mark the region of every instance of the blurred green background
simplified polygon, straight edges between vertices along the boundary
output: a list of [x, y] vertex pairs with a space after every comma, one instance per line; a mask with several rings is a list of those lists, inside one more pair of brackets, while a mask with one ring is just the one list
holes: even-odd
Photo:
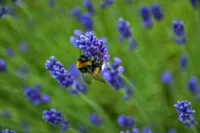
[[[191, 129], [185, 129], [182, 123], [178, 121], [178, 115], [173, 106], [178, 100], [187, 100], [192, 102], [192, 108], [197, 111], [194, 116], [197, 122], [200, 121], [200, 117], [199, 113], [200, 109], [199, 102], [187, 89], [187, 82], [191, 76], [200, 76], [200, 65], [199, 61], [200, 45], [200, 14], [199, 10], [194, 10], [189, 0], [133, 0], [132, 4], [128, 4], [123, 0], [118, 0], [110, 7], [104, 10], [99, 7], [101, 0], [92, 0], [97, 12], [93, 17], [94, 25], [94, 33], [98, 38], [105, 37], [108, 39], [108, 47], [112, 62], [113, 57], [120, 57], [125, 68], [124, 75], [134, 82], [141, 95], [134, 95], [130, 101], [124, 101], [122, 93], [116, 91], [108, 85], [95, 81], [90, 87], [86, 97], [101, 107], [107, 114], [112, 122], [112, 125], [105, 123], [103, 127], [95, 127], [89, 123], [88, 117], [91, 112], [99, 112], [101, 117], [101, 111], [95, 109], [80, 97], [76, 97], [60, 87], [45, 68], [45, 62], [53, 55], [68, 68], [76, 63], [79, 54], [79, 50], [73, 47], [69, 39], [75, 29], [80, 29], [85, 31], [84, 27], [70, 15], [70, 10], [78, 6], [81, 7], [82, 12], [86, 12], [81, 0], [58, 0], [54, 7], [50, 7], [47, 0], [39, 0], [35, 1], [27, 0], [21, 5], [17, 6], [10, 1], [3, 4], [15, 9], [14, 15], [7, 15], [5, 19], [0, 19], [0, 58], [6, 61], [8, 69], [7, 73], [0, 73], [0, 111], [6, 110], [11, 113], [12, 117], [11, 119], [0, 117], [0, 124], [3, 129], [7, 128], [15, 130], [19, 133], [23, 132], [20, 121], [26, 121], [30, 126], [31, 133], [55, 133], [60, 132], [60, 128], [52, 126], [44, 122], [42, 118], [42, 111], [53, 107], [61, 111], [70, 122], [70, 126], [76, 129], [78, 125], [83, 124], [89, 128], [90, 133], [119, 133], [122, 129], [117, 124], [117, 118], [122, 114], [132, 116], [136, 121], [136, 127], [140, 128], [144, 126], [148, 126], [156, 133], [166, 133], [169, 128], [176, 128], [178, 133], [190, 133]], [[141, 24], [141, 17], [139, 11], [142, 5], [150, 7], [155, 3], [159, 3], [164, 11], [164, 20], [160, 22], [156, 22], [151, 30], [143, 28]], [[42, 86], [42, 93], [51, 95], [51, 102], [47, 105], [43, 105], [35, 106], [27, 100], [23, 93], [23, 85], [34, 87], [37, 83]], [[119, 34], [116, 27], [119, 17], [121, 17], [130, 22], [134, 37], [138, 43], [138, 47], [133, 51], [129, 51], [129, 46], [127, 42], [121, 43], [119, 40]], [[175, 43], [169, 36], [172, 32], [171, 28], [173, 19], [179, 19], [184, 21], [188, 38], [188, 44], [181, 46]], [[160, 76], [166, 70], [172, 71], [174, 77], [174, 81], [172, 85], [168, 87], [162, 85], [160, 81]], [[188, 69], [184, 73], [180, 70], [179, 59], [184, 54], [189, 54], [189, 64]], [[26, 66], [29, 71], [26, 79], [16, 75], [16, 71], [22, 66]], [[19, 43], [25, 41], [28, 45], [28, 50], [25, 54], [19, 51]], [[9, 47], [14, 50], [15, 56], [11, 58], [5, 55], [5, 49]], [[148, 118], [144, 119], [140, 110], [142, 110]], [[138, 98], [134, 97], [139, 97], [144, 102], [138, 103]], [[196, 125], [197, 130], [200, 130], [200, 126]], [[138, 108], [137, 103], [141, 108]]]

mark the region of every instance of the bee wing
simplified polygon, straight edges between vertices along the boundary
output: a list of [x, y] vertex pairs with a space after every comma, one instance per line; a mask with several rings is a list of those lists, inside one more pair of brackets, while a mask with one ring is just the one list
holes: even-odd
[[89, 73], [82, 73], [82, 76], [85, 82], [90, 85], [92, 84], [92, 75]]
[[102, 78], [100, 74], [92, 74], [93, 78], [96, 80], [106, 83], [106, 81]]

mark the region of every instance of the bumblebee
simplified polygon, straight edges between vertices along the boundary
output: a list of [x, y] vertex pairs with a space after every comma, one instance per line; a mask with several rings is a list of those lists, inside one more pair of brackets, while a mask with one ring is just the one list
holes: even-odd
[[76, 65], [76, 66], [79, 70], [81, 73], [84, 80], [87, 84], [91, 84], [92, 83], [92, 79], [93, 79], [106, 83], [104, 79], [101, 77], [99, 73], [100, 73], [104, 65], [104, 61], [103, 60], [99, 60], [98, 57], [88, 57], [84, 55], [81, 55], [78, 59], [78, 61]]

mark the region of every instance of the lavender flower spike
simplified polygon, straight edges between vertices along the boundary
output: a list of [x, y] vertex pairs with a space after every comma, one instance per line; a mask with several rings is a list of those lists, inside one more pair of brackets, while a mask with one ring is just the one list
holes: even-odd
[[195, 111], [191, 109], [191, 103], [186, 100], [184, 101], [179, 102], [178, 100], [177, 104], [174, 105], [174, 106], [176, 109], [179, 116], [178, 120], [184, 124], [186, 128], [190, 128], [191, 125], [197, 124], [197, 123], [194, 118], [193, 115], [195, 112]]
[[8, 12], [8, 8], [6, 7], [2, 7], [4, 6], [0, 5], [0, 18], [4, 19], [6, 16]]
[[134, 127], [135, 123], [135, 119], [134, 121], [130, 116], [122, 115], [118, 118], [117, 122], [118, 120], [118, 123], [121, 127], [129, 129]]
[[49, 60], [46, 63], [46, 68], [50, 73], [55, 80], [56, 78], [56, 80], [60, 85], [61, 87], [66, 88], [71, 87], [73, 85], [74, 81], [74, 79], [71, 74], [66, 71], [68, 70], [65, 70], [62, 64], [56, 60], [54, 56], [51, 56]]
[[152, 6], [151, 10], [153, 15], [155, 19], [159, 21], [163, 19], [164, 17], [162, 9], [160, 5], [159, 4], [156, 4], [152, 5]]
[[97, 113], [93, 113], [89, 115], [89, 119], [91, 123], [92, 124], [96, 126], [101, 126], [103, 124], [102, 120], [98, 115]]
[[132, 37], [132, 33], [129, 22], [125, 21], [123, 18], [119, 18], [117, 26], [118, 32], [119, 30], [120, 35], [123, 39], [130, 38]]
[[85, 35], [83, 35], [79, 36], [76, 40], [76, 45], [80, 50], [84, 51], [85, 55], [88, 57], [96, 56], [97, 57], [101, 60], [108, 61], [110, 56], [108, 53], [107, 47], [106, 47], [105, 43], [101, 40], [97, 39], [97, 38], [94, 34], [93, 32], [86, 32]]
[[1, 133], [17, 133], [15, 131], [7, 129], [6, 129]]
[[109, 7], [113, 4], [115, 0], [104, 0], [100, 5], [101, 8], [104, 9], [108, 8]]
[[84, 0], [83, 4], [87, 9], [90, 14], [95, 14], [95, 12], [96, 12], [92, 3], [91, 0]]
[[142, 6], [140, 9], [140, 13], [142, 18], [142, 23], [143, 27], [148, 28], [152, 28], [153, 26], [153, 21], [151, 17], [151, 12], [146, 6]]
[[6, 72], [7, 71], [7, 67], [6, 62], [2, 59], [0, 59], [0, 72]]
[[116, 58], [115, 56], [114, 61], [114, 62], [115, 63], [111, 64], [111, 69], [110, 66], [105, 66], [104, 71], [103, 69], [102, 74], [104, 78], [110, 85], [111, 86], [116, 90], [118, 90], [124, 87], [124, 82], [122, 78], [120, 77], [120, 73], [121, 75], [124, 71], [124, 67], [119, 65], [121, 63], [121, 59], [120, 58]]

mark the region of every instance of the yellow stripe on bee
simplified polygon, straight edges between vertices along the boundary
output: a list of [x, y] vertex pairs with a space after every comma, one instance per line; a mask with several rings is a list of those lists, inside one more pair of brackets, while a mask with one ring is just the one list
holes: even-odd
[[95, 68], [94, 73], [94, 74], [98, 74], [100, 72], [100, 68], [99, 67]]
[[82, 68], [86, 66], [91, 66], [91, 62], [87, 61], [89, 62], [83, 62], [85, 63], [78, 62], [76, 65], [77, 68]]

